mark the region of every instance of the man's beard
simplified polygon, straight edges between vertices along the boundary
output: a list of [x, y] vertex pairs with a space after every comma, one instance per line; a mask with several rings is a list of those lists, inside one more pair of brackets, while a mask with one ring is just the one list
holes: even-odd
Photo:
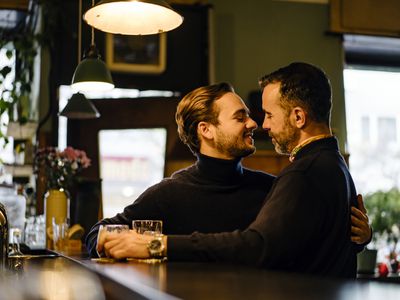
[[215, 144], [216, 149], [221, 153], [228, 154], [230, 157], [239, 158], [245, 157], [255, 152], [256, 149], [254, 145], [250, 145], [245, 142], [245, 135], [250, 133], [248, 131], [241, 136], [235, 137], [227, 135], [218, 130], [217, 134], [217, 138]]
[[293, 126], [288, 123], [286, 123], [286, 125], [283, 130], [279, 133], [274, 134], [270, 132], [269, 131], [269, 135], [272, 139], [275, 149], [276, 152], [280, 154], [284, 154], [289, 155], [293, 149], [296, 145], [295, 145], [297, 142], [300, 134], [297, 130], [297, 128]]

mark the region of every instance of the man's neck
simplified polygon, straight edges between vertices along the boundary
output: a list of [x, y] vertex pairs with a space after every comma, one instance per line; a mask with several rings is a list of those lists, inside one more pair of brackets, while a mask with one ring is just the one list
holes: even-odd
[[292, 149], [289, 158], [290, 162], [294, 161], [296, 155], [298, 151], [308, 144], [321, 139], [327, 138], [332, 136], [332, 133], [330, 128], [324, 125], [325, 126], [315, 126], [311, 129], [312, 128], [308, 128], [308, 130], [301, 130], [300, 132], [300, 136], [297, 145]]
[[329, 126], [317, 124], [316, 125], [310, 126], [304, 129], [300, 130], [300, 134], [299, 139], [296, 146], [301, 144], [314, 137], [322, 135], [332, 135], [332, 132]]

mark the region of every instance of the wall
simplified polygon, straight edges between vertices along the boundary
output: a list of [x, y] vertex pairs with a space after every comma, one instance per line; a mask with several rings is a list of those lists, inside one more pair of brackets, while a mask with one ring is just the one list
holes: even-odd
[[[341, 150], [345, 153], [346, 133], [343, 79], [343, 59], [341, 37], [327, 33], [329, 26], [329, 4], [304, 3], [268, 0], [210, 0], [207, 2], [214, 6], [214, 23], [215, 81], [230, 81], [235, 87], [237, 91], [245, 100], [250, 91], [259, 89], [257, 81], [259, 77], [293, 61], [305, 61], [318, 65], [323, 68], [331, 79], [334, 105], [332, 115], [332, 125], [340, 143]], [[57, 42], [57, 57], [53, 63], [59, 71], [50, 77], [54, 82], [50, 85], [68, 84], [72, 77], [72, 73], [76, 65], [76, 20], [72, 20], [76, 14], [71, 4], [63, 2], [64, 8], [72, 18], [65, 20], [62, 24], [65, 31]], [[96, 31], [96, 40], [100, 50], [104, 50], [103, 40], [101, 32]], [[83, 49], [89, 39], [89, 30], [83, 30]], [[56, 90], [51, 88], [50, 98], [53, 103], [57, 101]], [[57, 116], [54, 112], [51, 128], [57, 126]], [[47, 101], [41, 101], [41, 118], [45, 112], [46, 105], [42, 105]], [[53, 140], [56, 141], [56, 131], [53, 131]], [[129, 82], [138, 82], [129, 77]], [[197, 67], [190, 72], [198, 72]], [[262, 132], [261, 138], [265, 137]], [[263, 149], [257, 144], [259, 149]], [[44, 130], [49, 129], [45, 126]]]
[[343, 61], [341, 36], [327, 34], [329, 26], [329, 5], [323, 4], [298, 3], [267, 0], [230, 0], [209, 0], [214, 7], [215, 49], [215, 73], [216, 81], [230, 81], [235, 87], [237, 91], [245, 100], [250, 91], [258, 89], [258, 78], [265, 74], [294, 61], [303, 61], [318, 65], [323, 68], [331, 80], [333, 91], [333, 97], [332, 126], [339, 139], [341, 151], [345, 151], [346, 133], [343, 78]]

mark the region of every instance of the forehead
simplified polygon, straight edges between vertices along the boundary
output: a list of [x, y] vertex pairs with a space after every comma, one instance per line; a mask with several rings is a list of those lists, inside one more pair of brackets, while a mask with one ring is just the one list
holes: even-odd
[[268, 111], [270, 111], [276, 109], [277, 107], [281, 107], [280, 104], [280, 83], [271, 83], [264, 87], [262, 95], [262, 106], [263, 110]]
[[222, 116], [227, 116], [232, 115], [236, 112], [240, 110], [244, 110], [248, 111], [248, 109], [241, 98], [236, 94], [231, 92], [228, 92], [215, 102], [219, 110], [219, 115]]

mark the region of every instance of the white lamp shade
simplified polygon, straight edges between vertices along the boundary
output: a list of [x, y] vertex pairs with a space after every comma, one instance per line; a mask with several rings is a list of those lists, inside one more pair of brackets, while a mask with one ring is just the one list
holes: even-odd
[[86, 22], [91, 26], [102, 31], [115, 34], [136, 35], [142, 35], [155, 34], [172, 30], [181, 25], [183, 21], [183, 17], [172, 9], [168, 4], [163, 1], [155, 0], [103, 0], [88, 10], [83, 17]]

